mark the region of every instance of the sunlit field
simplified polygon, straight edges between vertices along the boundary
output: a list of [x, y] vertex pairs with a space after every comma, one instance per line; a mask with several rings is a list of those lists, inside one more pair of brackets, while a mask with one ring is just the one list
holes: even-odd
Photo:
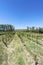
[[36, 65], [36, 61], [37, 63], [37, 65], [43, 65], [43, 34], [36, 33], [23, 31], [19, 31], [13, 32], [15, 31], [11, 32], [12, 31], [8, 32], [0, 32], [0, 65]]

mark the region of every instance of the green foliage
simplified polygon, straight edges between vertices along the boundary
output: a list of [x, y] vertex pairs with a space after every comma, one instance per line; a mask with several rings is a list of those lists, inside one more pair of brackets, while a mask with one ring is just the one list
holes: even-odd
[[38, 33], [43, 33], [43, 28], [39, 27], [40, 28], [35, 28], [34, 26], [32, 27], [28, 27], [27, 25], [27, 31]]
[[18, 59], [18, 65], [25, 65], [23, 58], [24, 57], [19, 56]]
[[5, 25], [0, 25], [0, 31], [13, 31], [14, 29], [15, 28], [11, 25], [7, 25], [9, 24]]

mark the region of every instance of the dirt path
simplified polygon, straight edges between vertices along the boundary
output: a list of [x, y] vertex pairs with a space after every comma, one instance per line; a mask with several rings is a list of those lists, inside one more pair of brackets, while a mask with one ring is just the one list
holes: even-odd
[[20, 44], [22, 47], [24, 51], [23, 53], [24, 57], [25, 60], [26, 58], [26, 65], [34, 65], [34, 61], [33, 58], [27, 50], [25, 46], [24, 47], [24, 43], [21, 42], [20, 38], [18, 38], [20, 42]]
[[15, 36], [11, 43], [10, 42], [10, 46], [9, 44], [7, 50], [8, 59], [7, 62], [8, 60], [8, 65], [19, 65], [18, 62], [18, 58], [22, 55], [23, 60], [25, 65], [34, 65], [34, 61], [33, 58], [26, 49], [24, 45], [23, 45], [21, 41], [17, 35], [15, 35]]

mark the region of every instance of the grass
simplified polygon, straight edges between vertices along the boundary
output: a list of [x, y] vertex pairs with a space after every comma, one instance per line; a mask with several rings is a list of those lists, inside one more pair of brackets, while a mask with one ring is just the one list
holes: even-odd
[[[25, 44], [28, 49], [30, 49], [31, 52], [31, 50], [40, 54], [43, 56], [43, 51], [42, 53], [43, 49], [43, 48], [39, 47], [41, 46], [35, 45], [38, 43], [34, 44], [36, 43], [32, 41], [34, 40], [29, 39], [25, 42], [27, 43]], [[22, 36], [23, 39], [25, 39], [27, 38]]]
[[7, 54], [6, 55], [6, 50], [4, 45], [1, 41], [0, 44], [0, 65], [5, 61], [7, 61], [8, 56], [6, 56]]
[[[30, 57], [33, 57], [33, 59], [35, 62], [34, 58], [36, 54], [40, 58], [40, 62], [39, 65], [42, 65], [43, 61], [42, 61], [43, 60], [43, 46], [42, 45], [43, 45], [43, 40], [40, 39], [43, 39], [43, 34], [31, 33], [30, 32], [28, 33], [28, 32], [21, 32], [19, 33], [18, 31], [17, 33], [13, 34], [13, 33], [9, 33], [9, 34], [5, 35], [4, 40], [7, 42], [8, 48], [6, 48], [2, 42], [0, 43], [0, 65], [3, 63], [3, 61], [9, 61], [10, 64], [7, 65], [14, 65], [15, 64], [15, 65], [28, 65], [28, 59], [26, 60], [26, 56], [27, 56], [27, 58], [29, 58], [28, 53], [30, 54]], [[2, 37], [0, 37], [0, 41], [2, 39]], [[24, 52], [25, 49], [27, 51], [27, 53], [26, 52]], [[31, 59], [30, 62], [29, 62], [30, 64], [29, 65], [31, 65]], [[7, 55], [7, 53], [10, 53]], [[9, 57], [9, 60], [8, 60], [8, 57]], [[37, 37], [37, 40], [36, 40]], [[38, 41], [38, 44], [37, 41]], [[41, 55], [41, 58], [40, 58]], [[42, 41], [40, 42], [40, 41]], [[9, 50], [7, 51], [7, 50]], [[14, 40], [13, 40], [14, 39]], [[41, 42], [42, 42], [42, 43]], [[42, 45], [41, 45], [42, 44]], [[26, 54], [27, 54], [27, 55]], [[42, 60], [41, 60], [42, 59]]]
[[22, 56], [21, 58], [21, 54], [18, 58], [17, 63], [19, 65], [25, 65], [23, 58]]

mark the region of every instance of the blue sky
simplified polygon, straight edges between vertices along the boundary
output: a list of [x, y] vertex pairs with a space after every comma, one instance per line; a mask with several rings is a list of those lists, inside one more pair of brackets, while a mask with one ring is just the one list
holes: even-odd
[[27, 26], [32, 27], [32, 26], [39, 27], [43, 27], [43, 0], [0, 0], [0, 24], [11, 24], [15, 26], [15, 28], [26, 28]]

